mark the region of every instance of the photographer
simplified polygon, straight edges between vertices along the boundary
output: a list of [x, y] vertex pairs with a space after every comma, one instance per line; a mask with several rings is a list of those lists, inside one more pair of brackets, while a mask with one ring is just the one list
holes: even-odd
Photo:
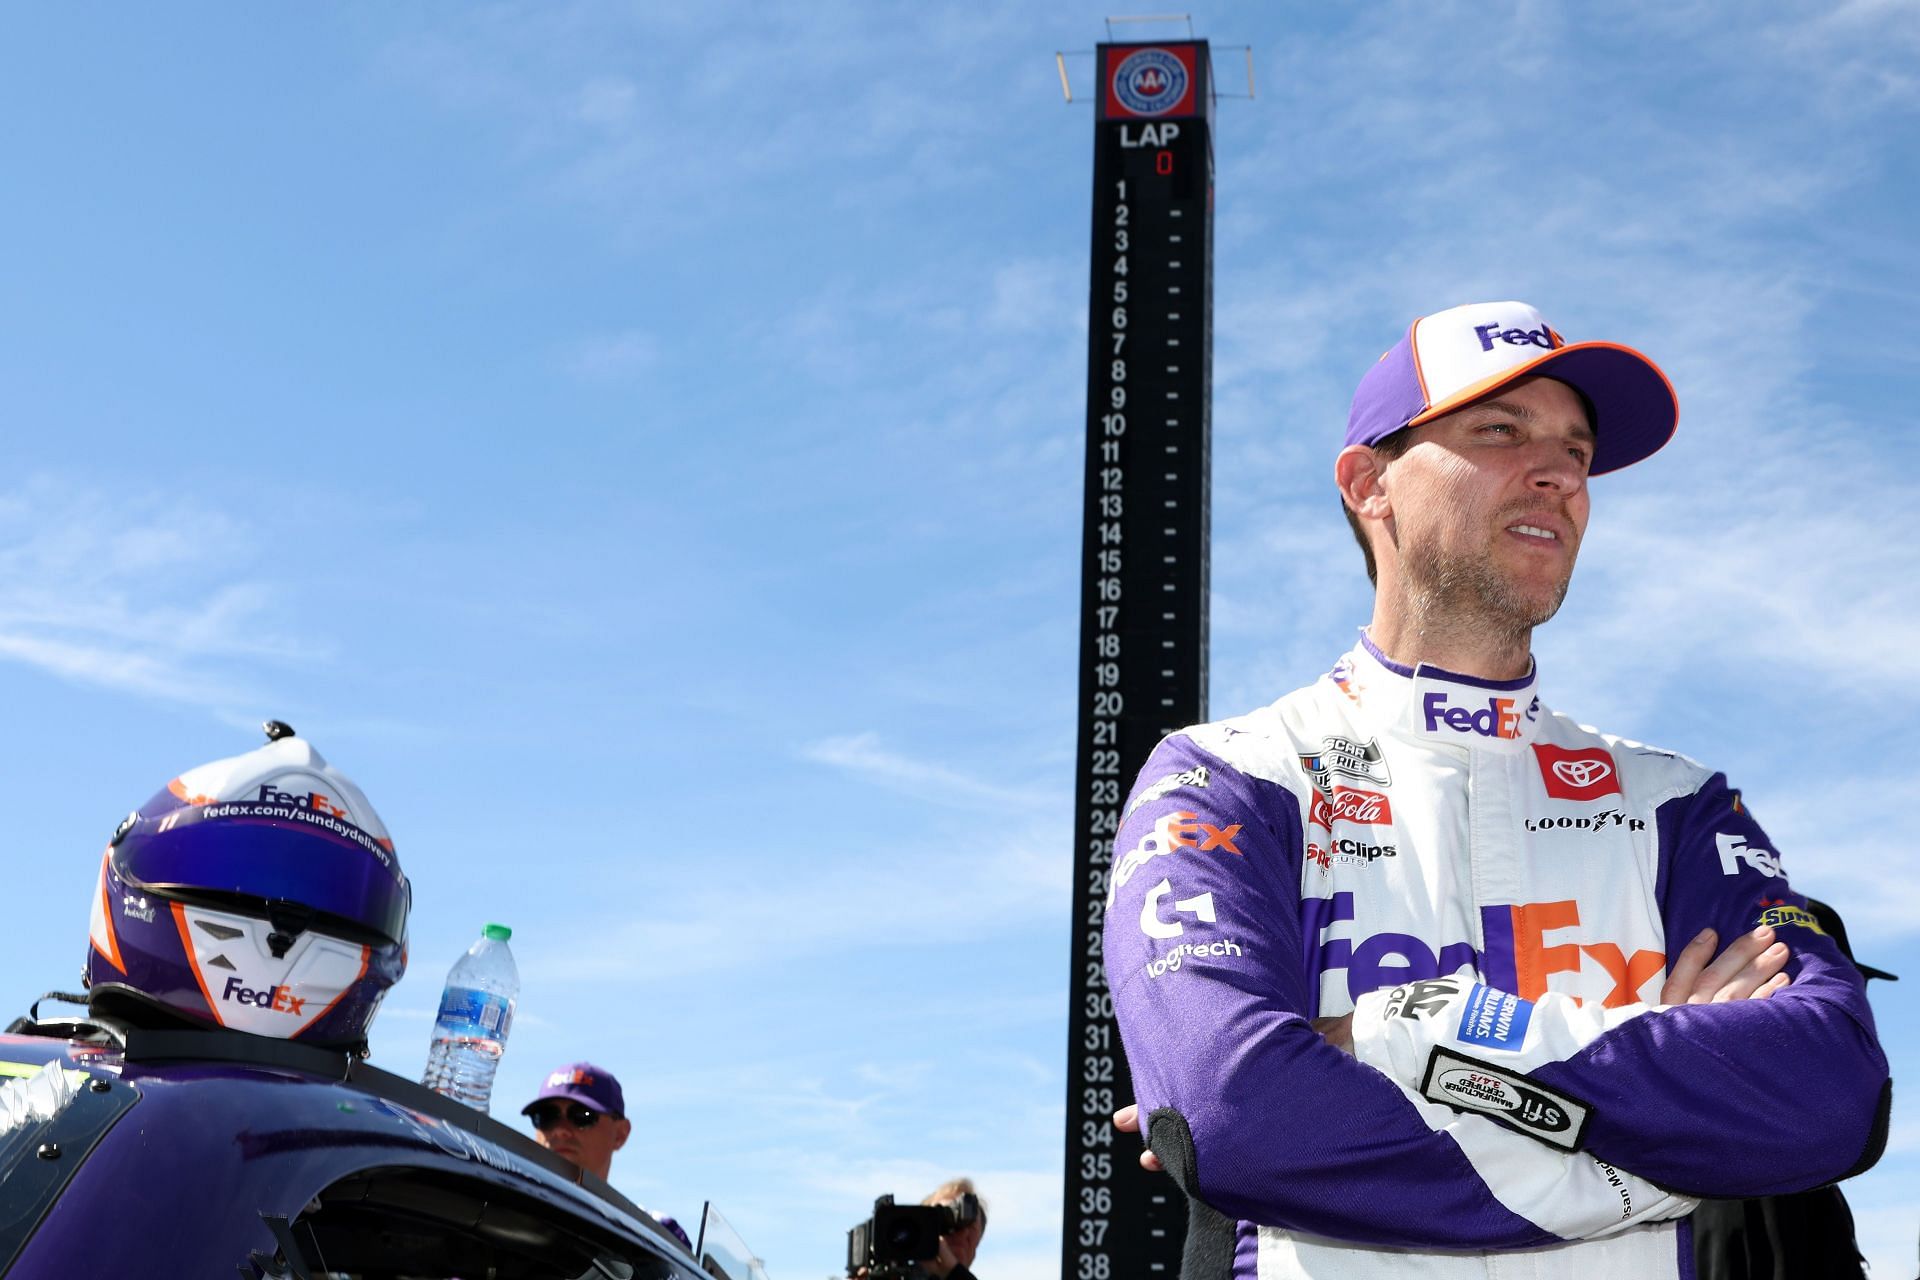
[[853, 1280], [976, 1280], [970, 1270], [986, 1227], [986, 1209], [969, 1178], [957, 1178], [939, 1186], [917, 1206], [897, 1206], [890, 1194], [876, 1200], [873, 1217], [849, 1231], [847, 1275]]
[[976, 1280], [970, 1269], [984, 1234], [987, 1216], [985, 1203], [980, 1201], [971, 1179], [963, 1177], [945, 1182], [922, 1200], [924, 1206], [958, 1205], [965, 1196], [974, 1196], [979, 1208], [974, 1220], [941, 1238], [939, 1252], [935, 1258], [918, 1264], [925, 1274], [945, 1280]]

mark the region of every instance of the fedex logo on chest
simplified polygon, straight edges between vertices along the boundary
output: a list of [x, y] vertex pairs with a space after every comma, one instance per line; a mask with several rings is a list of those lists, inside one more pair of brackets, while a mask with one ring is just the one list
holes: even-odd
[[1302, 940], [1307, 971], [1315, 977], [1316, 1010], [1343, 1004], [1342, 1011], [1368, 992], [1469, 970], [1487, 984], [1531, 1002], [1555, 989], [1612, 1008], [1655, 997], [1652, 981], [1665, 975], [1666, 959], [1660, 939], [1628, 936], [1635, 931], [1585, 925], [1577, 899], [1483, 906], [1479, 910], [1481, 946], [1457, 935], [1466, 932], [1464, 920], [1447, 932], [1408, 923], [1396, 928], [1379, 928], [1393, 912], [1359, 900], [1354, 892], [1339, 892], [1301, 899]]

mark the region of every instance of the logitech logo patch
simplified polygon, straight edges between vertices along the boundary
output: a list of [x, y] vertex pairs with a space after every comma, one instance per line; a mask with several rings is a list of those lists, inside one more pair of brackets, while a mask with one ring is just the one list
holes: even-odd
[[[1177, 920], [1162, 920], [1160, 912], [1160, 901], [1172, 892], [1169, 880], [1163, 879], [1148, 892], [1139, 917], [1142, 930], [1148, 936], [1162, 939], [1175, 937], [1184, 933], [1184, 925]], [[1203, 922], [1214, 923], [1216, 919], [1213, 897], [1209, 892], [1173, 903], [1173, 913], [1190, 915]]]
[[1164, 955], [1149, 961], [1146, 970], [1150, 980], [1171, 972], [1178, 972], [1187, 959], [1238, 957], [1243, 955], [1243, 948], [1234, 940], [1229, 939], [1208, 943], [1182, 943], [1171, 949]]

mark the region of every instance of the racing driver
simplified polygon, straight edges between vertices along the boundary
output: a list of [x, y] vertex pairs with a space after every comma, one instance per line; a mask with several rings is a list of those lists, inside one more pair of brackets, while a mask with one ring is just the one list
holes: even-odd
[[1417, 320], [1359, 384], [1335, 472], [1377, 593], [1370, 626], [1326, 676], [1264, 709], [1170, 735], [1147, 761], [1116, 838], [1105, 925], [1105, 962], [1138, 1102], [1150, 1150], [1195, 1201], [1185, 1277], [1690, 1278], [1693, 1197], [1749, 1197], [1805, 1190], [1866, 1169], [1883, 1148], [1891, 1087], [1860, 977], [1791, 889], [1772, 844], [1726, 779], [1685, 757], [1583, 727], [1543, 703], [1529, 641], [1563, 599], [1589, 515], [1588, 479], [1652, 455], [1674, 433], [1678, 407], [1668, 379], [1641, 353], [1607, 342], [1566, 343], [1531, 306], [1502, 302], [1461, 306]]

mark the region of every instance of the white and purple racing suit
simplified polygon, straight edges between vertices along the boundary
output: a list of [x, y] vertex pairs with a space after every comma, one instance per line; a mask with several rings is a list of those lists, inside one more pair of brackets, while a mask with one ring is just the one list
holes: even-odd
[[[1883, 1146], [1890, 1084], [1859, 974], [1815, 923], [1737, 791], [1690, 759], [1580, 727], [1539, 702], [1533, 678], [1497, 683], [1390, 662], [1365, 640], [1324, 678], [1265, 709], [1172, 734], [1149, 757], [1114, 841], [1104, 958], [1141, 1115], [1156, 1148], [1218, 1229], [1206, 1269], [1239, 1278], [1691, 1277], [1690, 1197], [1744, 1197], [1806, 1189], [1867, 1168]], [[1668, 958], [1710, 926], [1722, 947], [1763, 922], [1791, 947], [1790, 984], [1767, 1000], [1661, 1007]], [[1308, 1020], [1353, 1013], [1353, 1056], [1325, 1042]]]

